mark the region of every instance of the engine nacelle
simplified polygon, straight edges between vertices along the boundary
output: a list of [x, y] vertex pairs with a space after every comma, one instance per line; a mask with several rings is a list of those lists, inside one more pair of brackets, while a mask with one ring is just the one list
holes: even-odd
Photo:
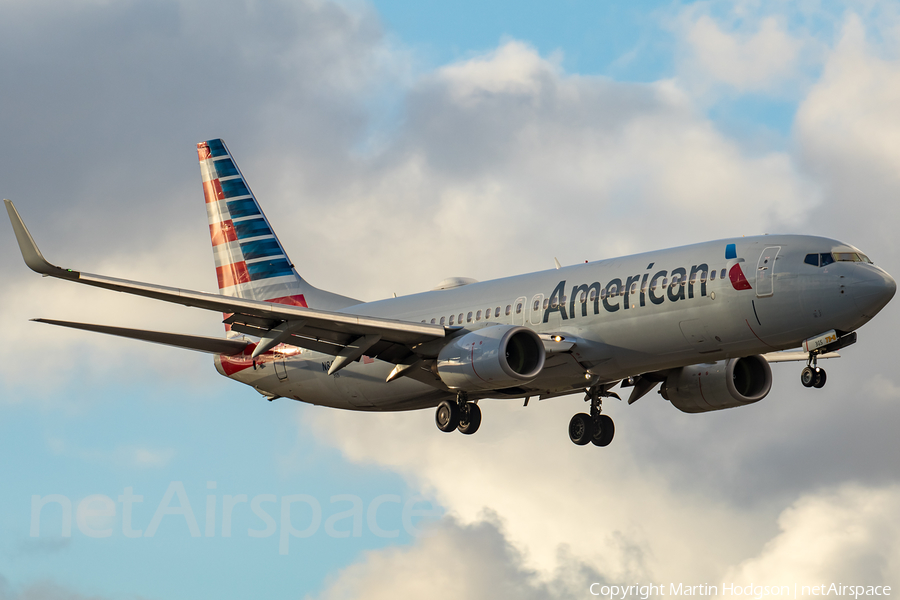
[[501, 389], [521, 384], [538, 376], [544, 365], [546, 355], [543, 343], [535, 332], [524, 327], [508, 325], [496, 325], [473, 331], [451, 341], [440, 352], [435, 366], [440, 379], [451, 389], [465, 391]]
[[767, 360], [760, 355], [685, 367], [672, 371], [661, 387], [661, 395], [683, 412], [694, 413], [725, 409], [746, 405], [759, 401], [769, 393], [772, 383], [772, 372]]

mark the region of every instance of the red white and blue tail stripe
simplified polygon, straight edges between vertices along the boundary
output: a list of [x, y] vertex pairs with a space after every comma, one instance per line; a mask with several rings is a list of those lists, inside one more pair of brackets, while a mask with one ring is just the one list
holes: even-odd
[[222, 140], [216, 139], [197, 144], [200, 165], [219, 289], [222, 294], [238, 297], [307, 307], [307, 302], [303, 294], [305, 283], [295, 270], [253, 194]]

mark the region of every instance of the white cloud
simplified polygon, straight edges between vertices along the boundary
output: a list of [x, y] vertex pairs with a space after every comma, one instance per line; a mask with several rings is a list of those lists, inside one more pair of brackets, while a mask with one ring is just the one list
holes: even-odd
[[507, 598], [529, 600], [586, 597], [591, 581], [603, 581], [586, 568], [576, 565], [570, 570], [557, 572], [552, 580], [544, 581], [536, 573], [523, 565], [521, 556], [504, 538], [500, 524], [489, 520], [463, 526], [452, 519], [445, 519], [417, 540], [413, 546], [393, 548], [368, 552], [363, 560], [343, 570], [323, 592], [314, 596], [318, 600], [354, 599], [364, 597], [374, 600], [401, 598], [430, 598], [436, 600], [465, 598], [469, 600]]
[[900, 581], [900, 485], [876, 488], [848, 485], [838, 490], [804, 496], [783, 512], [778, 520], [780, 532], [765, 545], [760, 553], [733, 568], [723, 577], [724, 581], [783, 584], [817, 585], [841, 582], [846, 585], [890, 585], [896, 588]]
[[691, 72], [691, 76], [708, 79], [711, 84], [723, 84], [740, 93], [753, 92], [773, 92], [797, 76], [803, 49], [803, 41], [793, 36], [776, 17], [766, 17], [761, 19], [756, 30], [751, 33], [727, 30], [709, 15], [700, 13], [695, 19], [689, 19], [685, 26], [684, 40], [687, 46], [686, 64], [681, 68]]
[[[364, 415], [319, 410], [307, 426], [313, 431], [331, 431], [329, 438], [351, 460], [383, 466], [401, 473], [421, 489], [430, 490], [440, 504], [464, 524], [479, 523], [485, 510], [501, 515], [507, 540], [523, 554], [523, 564], [547, 577], [564, 566], [560, 552], [564, 549], [611, 580], [631, 581], [635, 578], [707, 580], [766, 541], [758, 529], [757, 512], [740, 510], [701, 489], [691, 491], [671, 487], [665, 475], [653, 465], [637, 462], [625, 432], [606, 450], [575, 447], [565, 436], [565, 426], [581, 400], [550, 401], [524, 409], [517, 403], [497, 401], [482, 404], [486, 416], [482, 431], [472, 438], [436, 432], [432, 413]], [[695, 553], [711, 546], [720, 550], [700, 563], [694, 559]]]
[[900, 187], [900, 119], [896, 107], [900, 101], [900, 52], [888, 52], [872, 46], [866, 36], [871, 32], [857, 15], [849, 14], [845, 20], [839, 42], [829, 55], [821, 78], [799, 106], [795, 126], [800, 158], [806, 168], [819, 180], [824, 191], [824, 204], [811, 218], [816, 225], [849, 233], [864, 239], [875, 261], [895, 272], [900, 265], [896, 258], [900, 252], [894, 225], [900, 217], [896, 195]]
[[47, 439], [47, 446], [52, 453], [59, 456], [71, 456], [90, 463], [98, 463], [108, 465], [123, 465], [128, 467], [145, 468], [163, 468], [170, 464], [177, 454], [176, 450], [172, 448], [155, 448], [144, 446], [118, 446], [112, 449], [85, 448], [73, 445], [64, 439], [57, 437]]

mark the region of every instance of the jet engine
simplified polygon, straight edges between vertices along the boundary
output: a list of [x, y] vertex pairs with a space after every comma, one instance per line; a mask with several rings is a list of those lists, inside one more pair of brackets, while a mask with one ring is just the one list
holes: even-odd
[[454, 390], [467, 391], [500, 389], [517, 385], [537, 377], [544, 365], [546, 355], [543, 343], [535, 332], [524, 327], [507, 325], [496, 325], [473, 331], [450, 341], [439, 353], [435, 366], [437, 374], [446, 385]]
[[772, 371], [766, 359], [758, 355], [732, 359], [708, 364], [692, 365], [671, 371], [660, 390], [662, 396], [683, 412], [694, 413], [725, 409], [746, 405], [759, 401], [769, 393], [772, 383]]

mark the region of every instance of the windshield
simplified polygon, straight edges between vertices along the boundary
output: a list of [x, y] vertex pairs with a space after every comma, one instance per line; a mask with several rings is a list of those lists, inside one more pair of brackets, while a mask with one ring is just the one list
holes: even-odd
[[836, 262], [861, 262], [873, 264], [871, 260], [866, 255], [859, 252], [833, 252], [813, 254], [807, 254], [803, 262], [814, 266], [823, 267]]

